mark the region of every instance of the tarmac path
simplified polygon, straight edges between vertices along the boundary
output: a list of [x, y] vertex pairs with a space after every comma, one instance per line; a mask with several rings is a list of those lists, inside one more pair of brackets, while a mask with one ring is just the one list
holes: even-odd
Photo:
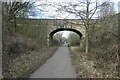
[[71, 58], [69, 52], [68, 47], [64, 45], [60, 47], [59, 47], [55, 54], [49, 59], [47, 60], [45, 64], [44, 64], [36, 71], [32, 74], [31, 74], [30, 78], [76, 78], [77, 76], [76, 71], [75, 73], [75, 68], [72, 64]]

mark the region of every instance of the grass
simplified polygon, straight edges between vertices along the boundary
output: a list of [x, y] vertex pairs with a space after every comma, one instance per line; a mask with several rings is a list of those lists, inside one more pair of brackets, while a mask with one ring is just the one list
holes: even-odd
[[[11, 27], [12, 31], [8, 30], [9, 31], [4, 33], [6, 33], [5, 37], [7, 38], [4, 38], [5, 42], [4, 41], [5, 46], [3, 52], [4, 52], [2, 56], [3, 56], [4, 61], [3, 62], [3, 77], [6, 78], [15, 78], [28, 77], [29, 75], [30, 74], [43, 64], [46, 60], [54, 54], [57, 49], [57, 47], [51, 47], [47, 46], [47, 34], [46, 29], [47, 31], [45, 24], [39, 23], [40, 25], [39, 27], [35, 25], [31, 25], [31, 23], [28, 23], [28, 25], [25, 21], [25, 23], [23, 23], [19, 26], [17, 26], [15, 30]], [[13, 26], [14, 28], [14, 25], [10, 25]], [[7, 31], [7, 28], [6, 29]]]
[[21, 56], [19, 57], [18, 57], [13, 60], [12, 61], [9, 65], [9, 66], [10, 67], [6, 66], [8, 70], [5, 72], [4, 70], [3, 73], [4, 78], [25, 78], [29, 77], [29, 75], [42, 65], [42, 64], [46, 62], [46, 60], [54, 54], [57, 49], [56, 47], [51, 47], [53, 48], [49, 48], [47, 51], [41, 52], [30, 52], [30, 54], [19, 55]]
[[106, 64], [105, 62], [98, 60], [97, 60], [96, 56], [98, 55], [94, 56], [94, 54], [90, 53], [89, 54], [89, 55], [85, 53], [78, 47], [69, 47], [71, 53], [73, 64], [74, 64], [76, 68], [77, 76], [79, 78], [116, 78], [117, 76], [117, 72], [115, 68], [115, 65], [110, 63]]

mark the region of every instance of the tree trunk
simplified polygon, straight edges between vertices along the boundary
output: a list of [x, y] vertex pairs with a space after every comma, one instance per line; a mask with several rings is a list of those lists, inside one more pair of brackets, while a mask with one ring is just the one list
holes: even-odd
[[89, 27], [89, 0], [87, 0], [87, 5], [86, 18], [86, 32], [85, 33], [86, 37], [85, 35], [86, 39], [86, 51], [84, 52], [88, 53], [89, 43], [89, 33], [88, 35]]
[[89, 46], [89, 38], [87, 30], [86, 31], [85, 33], [86, 37], [86, 46], [85, 53], [89, 53], [88, 52], [89, 48], [88, 50]]

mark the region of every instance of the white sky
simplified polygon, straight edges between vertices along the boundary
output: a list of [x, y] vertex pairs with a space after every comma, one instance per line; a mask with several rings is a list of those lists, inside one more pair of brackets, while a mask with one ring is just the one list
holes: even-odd
[[62, 37], [64, 37], [68, 38], [68, 37], [71, 32], [72, 31], [61, 31], [54, 34], [55, 35], [58, 33], [62, 33]]
[[[32, 18], [42, 18], [49, 19], [47, 18], [58, 19], [64, 19], [65, 18], [70, 19], [74, 19], [77, 17], [75, 15], [67, 13], [63, 12], [65, 13], [59, 13], [55, 11], [57, 9], [55, 7], [49, 6], [46, 6], [42, 7], [42, 9], [43, 9], [47, 12], [42, 12], [41, 14], [40, 10], [36, 9], [36, 11], [35, 11], [37, 16], [33, 17], [34, 16], [29, 16]], [[58, 4], [66, 2], [67, 3], [79, 3], [77, 2], [81, 0], [37, 0], [36, 3], [36, 5], [38, 5], [42, 3], [48, 4], [49, 3], [55, 4], [54, 3]], [[100, 2], [106, 1], [110, 1], [115, 3], [115, 9], [117, 13], [118, 11], [118, 3], [120, 0], [97, 0]], [[36, 7], [40, 9], [41, 9], [41, 7]], [[91, 0], [93, 2], [96, 0]], [[87, 0], [83, 0], [81, 1], [85, 1]], [[77, 19], [79, 19], [78, 16]]]
[[[72, 14], [65, 13], [61, 14], [63, 13], [58, 13], [53, 10], [56, 10], [56, 8], [48, 6], [44, 6], [46, 7], [42, 7], [48, 12], [45, 12], [41, 14], [40, 10], [37, 9], [33, 12], [35, 12], [36, 16], [32, 17], [34, 16], [30, 16], [30, 18], [47, 18], [45, 19], [51, 18], [49, 17], [50, 15], [51, 17], [52, 18], [57, 19], [63, 19], [67, 17], [67, 15], [69, 19], [75, 19], [76, 17]], [[42, 3], [46, 3], [50, 2], [54, 4], [54, 3], [59, 4], [63, 2], [70, 3], [78, 3], [78, 1], [86, 1], [84, 0], [30, 0], [34, 2], [35, 1], [36, 1], [36, 5], [38, 5]], [[118, 11], [118, 3], [120, 0], [97, 0], [100, 2], [106, 1], [110, 1], [115, 3], [115, 9], [117, 13]], [[67, 37], [68, 36], [70, 32], [68, 31], [63, 31], [63, 37]], [[30, 1], [28, 0], [11, 0], [12, 1]], [[1, 0], [4, 1], [5, 1], [5, 2], [10, 0]], [[92, 0], [90, 1], [94, 1], [96, 0]], [[40, 8], [39, 6], [38, 8]], [[55, 18], [54, 16], [55, 14]], [[57, 14], [57, 18], [56, 16]]]
[[[75, 19], [75, 16], [73, 14], [63, 13], [64, 14], [55, 12], [56, 8], [49, 6], [45, 6], [44, 8], [47, 12], [42, 13], [42, 15], [41, 15], [39, 10], [36, 10], [37, 14], [37, 16], [35, 18], [44, 18], [48, 19], [49, 17], [47, 16], [54, 16], [55, 14], [55, 17], [51, 17], [51, 18], [56, 19], [64, 19], [67, 15], [70, 20], [71, 19]], [[61, 2], [72, 3], [78, 3], [78, 0], [37, 0], [36, 5], [38, 5], [42, 3], [47, 3], [45, 4], [50, 3], [48, 2], [55, 4], [53, 3], [60, 4]], [[116, 13], [118, 10], [118, 3], [120, 0], [98, 0], [100, 3], [104, 1], [109, 1], [114, 2], [115, 6]], [[70, 32], [68, 31], [62, 31], [63, 33], [63, 37], [67, 37], [68, 36]], [[34, 18], [34, 17], [31, 16], [31, 18]], [[92, 0], [90, 1], [94, 1], [96, 0]], [[84, 1], [86, 0], [82, 0]], [[57, 14], [57, 18], [56, 16]], [[40, 7], [39, 6], [39, 8], [40, 8]], [[59, 16], [58, 17], [58, 15], [59, 15]], [[69, 15], [70, 16], [68, 16], [68, 15]]]

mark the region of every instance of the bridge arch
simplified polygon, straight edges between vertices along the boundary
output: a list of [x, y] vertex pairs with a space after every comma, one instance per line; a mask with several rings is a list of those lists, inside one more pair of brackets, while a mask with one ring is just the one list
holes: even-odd
[[53, 35], [58, 32], [61, 31], [70, 31], [74, 32], [78, 34], [80, 38], [80, 40], [83, 35], [81, 32], [75, 29], [69, 28], [60, 28], [53, 30], [49, 35], [49, 40], [51, 45], [53, 42]]

